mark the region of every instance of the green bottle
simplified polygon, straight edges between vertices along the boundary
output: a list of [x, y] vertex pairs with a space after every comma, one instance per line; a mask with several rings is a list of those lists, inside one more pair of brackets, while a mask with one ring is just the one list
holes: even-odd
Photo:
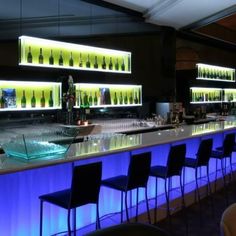
[[85, 108], [89, 107], [89, 103], [88, 96], [86, 92], [84, 92], [83, 102], [84, 108]]
[[115, 65], [115, 70], [119, 70], [119, 62], [117, 57]]
[[129, 103], [132, 104], [133, 104], [133, 97], [131, 92], [129, 98]]
[[86, 64], [86, 67], [89, 68], [90, 68], [91, 64], [90, 61], [90, 57], [88, 53]]
[[97, 56], [95, 56], [94, 63], [94, 68], [97, 69], [98, 69], [98, 63]]
[[112, 57], [110, 57], [109, 66], [109, 70], [113, 70], [113, 68]]
[[137, 92], [135, 92], [134, 101], [135, 104], [138, 104], [139, 103], [137, 95]]
[[21, 100], [21, 106], [22, 108], [26, 108], [26, 101], [25, 90], [23, 90], [23, 94]]
[[93, 105], [93, 101], [92, 94], [90, 91], [89, 100], [89, 106], [92, 106]]
[[40, 100], [40, 105], [41, 107], [45, 107], [45, 100], [44, 91], [42, 91], [42, 96]]
[[29, 48], [27, 56], [27, 63], [32, 63], [33, 57], [31, 52], [31, 48], [29, 45]]
[[[5, 108], [5, 100], [2, 92], [0, 102], [0, 108]], [[1, 91], [1, 90], [0, 89], [0, 91]]]
[[79, 63], [79, 67], [83, 67], [83, 63], [82, 54], [80, 52]]
[[69, 66], [73, 67], [74, 63], [73, 59], [72, 52], [70, 53]]
[[52, 91], [50, 91], [49, 102], [49, 107], [53, 107], [54, 102], [53, 101]]
[[49, 64], [52, 65], [54, 64], [54, 60], [52, 48], [51, 50], [49, 60]]
[[121, 91], [120, 93], [119, 100], [119, 104], [123, 104], [123, 96]]
[[104, 69], [105, 71], [106, 67], [106, 60], [104, 55], [103, 57], [102, 65], [102, 69]]
[[98, 104], [97, 92], [95, 92], [94, 99], [94, 106], [97, 106]]
[[43, 64], [43, 59], [44, 61], [43, 57], [42, 48], [40, 48], [39, 59], [39, 64]]
[[64, 64], [63, 59], [63, 55], [61, 50], [60, 53], [58, 64], [61, 66], [63, 66], [63, 62]]
[[124, 104], [128, 104], [128, 96], [126, 91], [124, 98]]
[[125, 62], [124, 58], [123, 58], [121, 66], [121, 70], [124, 71], [125, 71]]
[[114, 94], [114, 101], [113, 99], [114, 105], [117, 105], [118, 101], [116, 91]]
[[34, 108], [36, 107], [36, 102], [35, 93], [33, 89], [33, 92], [31, 100], [31, 107]]

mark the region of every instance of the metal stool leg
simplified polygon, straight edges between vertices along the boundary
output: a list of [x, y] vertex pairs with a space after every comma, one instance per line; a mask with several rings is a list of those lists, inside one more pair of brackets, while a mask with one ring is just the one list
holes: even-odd
[[158, 178], [155, 178], [155, 204], [154, 219], [154, 223], [158, 222], [157, 221], [157, 196], [158, 192], [157, 191], [158, 189], [157, 188]]
[[127, 190], [125, 193], [125, 201], [126, 215], [127, 221], [130, 222], [129, 218], [128, 209], [127, 196]]
[[139, 197], [139, 188], [137, 188], [136, 193], [136, 212], [135, 221], [138, 222], [138, 205], [139, 199], [138, 201]]
[[226, 182], [225, 169], [227, 167], [224, 167], [224, 158], [221, 158], [221, 167], [222, 171], [223, 183], [224, 187], [223, 185], [225, 197], [226, 203], [226, 205], [228, 205], [228, 201], [227, 186]]
[[216, 163], [215, 174], [215, 179], [214, 186], [215, 184], [214, 188], [215, 192], [214, 190], [215, 193], [217, 189], [217, 178], [218, 164], [218, 159], [216, 159]]
[[147, 209], [148, 219], [149, 224], [151, 224], [151, 219], [149, 207], [148, 200], [147, 191], [147, 187], [145, 187], [145, 191], [146, 205]]
[[73, 226], [74, 236], [76, 236], [76, 208], [75, 208], [71, 211], [73, 211]]
[[43, 202], [44, 201], [40, 200], [40, 236], [44, 235], [43, 234]]
[[188, 219], [186, 209], [184, 194], [184, 186], [182, 182], [182, 177], [181, 173], [179, 177], [180, 179], [180, 187], [181, 191], [182, 205], [182, 209], [184, 214], [184, 218], [186, 229], [186, 235], [188, 235]]
[[99, 202], [97, 202], [96, 205], [96, 229], [100, 229], [101, 227], [100, 221], [99, 210]]
[[121, 191], [121, 223], [123, 223], [123, 191]]
[[70, 219], [70, 209], [68, 209], [67, 222], [68, 231], [68, 235], [71, 236], [71, 232]]
[[210, 180], [209, 175], [209, 165], [206, 166], [207, 170], [207, 182], [208, 188], [206, 189], [208, 189], [211, 202], [212, 212], [213, 218], [214, 216], [214, 211], [215, 213], [214, 207], [214, 203], [212, 193]]

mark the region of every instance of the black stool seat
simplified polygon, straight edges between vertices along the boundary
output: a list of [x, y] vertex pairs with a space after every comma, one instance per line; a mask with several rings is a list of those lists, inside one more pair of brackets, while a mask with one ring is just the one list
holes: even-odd
[[149, 152], [145, 152], [147, 153], [144, 153], [133, 155], [131, 157], [127, 175], [121, 175], [106, 179], [102, 181], [102, 185], [116, 190], [121, 191], [121, 222], [123, 222], [123, 193], [125, 193], [125, 202], [126, 216], [128, 223], [129, 221], [128, 207], [127, 198], [127, 192], [131, 190], [136, 189], [137, 190], [136, 209], [136, 222], [138, 219], [138, 192], [139, 188], [145, 188], [145, 192], [146, 204], [148, 216], [149, 223], [151, 223], [147, 195], [147, 183], [149, 175], [151, 162], [151, 153]]
[[125, 191], [126, 189], [126, 187], [128, 183], [128, 177], [124, 175], [119, 176], [110, 178], [107, 179], [102, 181], [102, 185], [112, 188], [113, 188], [120, 191]]
[[184, 166], [187, 167], [193, 168], [197, 167], [198, 163], [198, 160], [196, 159], [191, 158], [187, 157], [185, 159]]
[[168, 170], [169, 169], [165, 166], [153, 166], [152, 168], [151, 166], [150, 175], [151, 176], [159, 177], [161, 178], [165, 178], [167, 174]]
[[225, 157], [224, 155], [223, 148], [222, 147], [218, 147], [217, 150], [213, 150], [211, 153], [211, 157], [214, 158], [221, 159]]

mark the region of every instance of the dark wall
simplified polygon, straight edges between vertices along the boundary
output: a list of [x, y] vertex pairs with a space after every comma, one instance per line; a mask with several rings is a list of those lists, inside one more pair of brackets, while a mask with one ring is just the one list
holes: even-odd
[[159, 31], [154, 33], [138, 34], [101, 36], [97, 37], [61, 39], [58, 40], [73, 42], [88, 45], [98, 46], [107, 48], [123, 50], [132, 52], [132, 75], [110, 73], [67, 70], [55, 69], [39, 69], [31, 67], [26, 68], [17, 66], [18, 59], [17, 46], [17, 41], [7, 42], [0, 42], [0, 50], [2, 55], [0, 58], [0, 66], [8, 67], [0, 70], [0, 79], [4, 79], [7, 77], [22, 80], [22, 79], [31, 80], [53, 80], [58, 81], [58, 78], [72, 74], [74, 78], [75, 82], [85, 82], [108, 83], [140, 84], [143, 85], [143, 95], [144, 101], [168, 101], [173, 99], [175, 88], [175, 29], [164, 27]]

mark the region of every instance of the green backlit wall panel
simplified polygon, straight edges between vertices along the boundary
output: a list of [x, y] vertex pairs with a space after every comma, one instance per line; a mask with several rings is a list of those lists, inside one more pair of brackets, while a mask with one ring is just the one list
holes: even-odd
[[138, 106], [142, 105], [142, 85], [128, 85], [106, 84], [95, 84], [79, 83], [75, 84], [76, 88], [76, 107], [89, 107], [93, 108], [100, 107], [117, 107]]
[[235, 82], [235, 69], [225, 67], [210, 65], [204, 64], [198, 63], [200, 64], [197, 64], [198, 75], [197, 79], [206, 80], [220, 81], [227, 82]]
[[76, 44], [62, 42], [31, 37], [25, 36], [20, 36], [19, 39], [19, 48], [20, 52], [19, 65], [31, 66], [46, 67], [54, 68], [73, 69], [77, 70], [100, 71], [104, 72], [125, 73], [131, 73], [131, 53], [123, 51], [107, 49], [95, 47]]
[[[0, 80], [0, 111], [34, 110], [61, 109], [61, 83], [47, 82], [34, 82], [12, 81], [8, 81]], [[33, 92], [35, 99], [35, 106], [32, 106], [32, 102]], [[25, 98], [26, 104], [22, 106], [22, 99], [25, 94]], [[44, 106], [41, 99], [44, 92], [45, 104]], [[51, 93], [51, 105], [49, 101], [50, 97]]]

